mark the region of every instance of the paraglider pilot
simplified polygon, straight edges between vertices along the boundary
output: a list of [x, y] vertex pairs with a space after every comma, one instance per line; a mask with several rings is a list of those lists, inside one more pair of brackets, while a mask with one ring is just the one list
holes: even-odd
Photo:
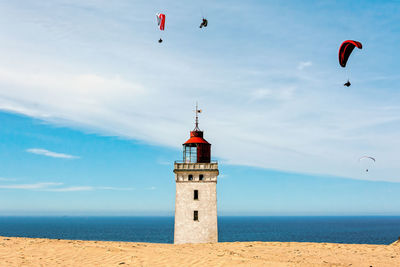
[[206, 27], [207, 27], [208, 23], [207, 19], [203, 18], [202, 21], [202, 22], [199, 27], [199, 28]]
[[349, 80], [344, 84], [344, 86], [349, 87], [351, 84]]
[[160, 43], [164, 42], [163, 41], [161, 38], [157, 41]]

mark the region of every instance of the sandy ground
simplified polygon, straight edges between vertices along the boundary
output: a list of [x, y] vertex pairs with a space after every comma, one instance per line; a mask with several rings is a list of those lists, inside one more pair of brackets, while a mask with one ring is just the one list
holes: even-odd
[[400, 242], [396, 242], [391, 245], [376, 245], [350, 244], [279, 242], [242, 242], [207, 244], [192, 244], [180, 245], [143, 243], [59, 240], [6, 237], [0, 237], [0, 266], [133, 266], [235, 266], [239, 265], [246, 266], [372, 266], [400, 266]]

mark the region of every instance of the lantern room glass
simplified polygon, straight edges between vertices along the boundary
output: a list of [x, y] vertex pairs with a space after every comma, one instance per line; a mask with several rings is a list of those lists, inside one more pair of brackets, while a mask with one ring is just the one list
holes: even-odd
[[197, 146], [192, 146], [184, 145], [183, 148], [183, 161], [186, 163], [197, 163]]

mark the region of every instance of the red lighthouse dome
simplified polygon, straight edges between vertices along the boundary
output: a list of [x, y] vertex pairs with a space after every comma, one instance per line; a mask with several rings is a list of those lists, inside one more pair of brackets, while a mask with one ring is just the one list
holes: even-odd
[[183, 161], [187, 163], [210, 163], [211, 159], [211, 144], [206, 141], [203, 137], [203, 132], [198, 127], [198, 113], [201, 113], [201, 110], [198, 110], [196, 105], [196, 118], [195, 129], [190, 132], [190, 137], [183, 145]]

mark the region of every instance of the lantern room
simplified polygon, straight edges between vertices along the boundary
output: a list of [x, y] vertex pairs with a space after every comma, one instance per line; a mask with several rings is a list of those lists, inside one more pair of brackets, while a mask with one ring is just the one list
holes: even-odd
[[198, 126], [198, 114], [201, 113], [196, 104], [196, 114], [195, 129], [190, 132], [190, 138], [183, 145], [183, 162], [188, 163], [210, 163], [211, 157], [211, 144], [206, 141], [203, 137], [203, 131], [200, 130]]
[[196, 130], [190, 132], [190, 139], [186, 141], [183, 145], [183, 162], [188, 163], [210, 163], [211, 155], [210, 156], [211, 148], [211, 144], [206, 141], [203, 137], [203, 132], [197, 129], [194, 129]]

